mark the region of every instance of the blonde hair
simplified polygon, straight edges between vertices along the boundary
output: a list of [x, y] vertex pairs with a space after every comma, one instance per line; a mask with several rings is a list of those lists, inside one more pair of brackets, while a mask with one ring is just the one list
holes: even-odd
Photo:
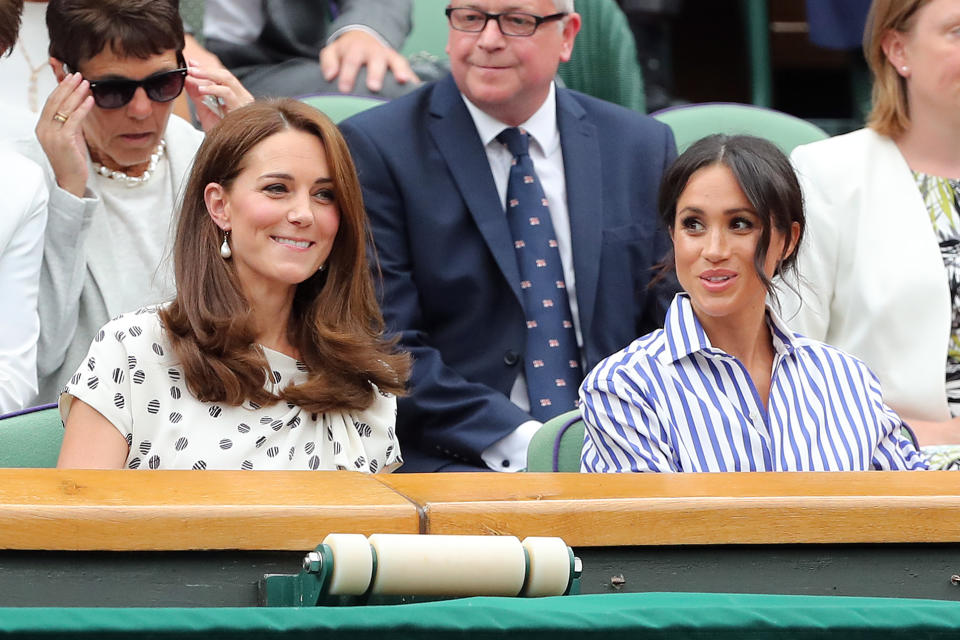
[[915, 13], [930, 0], [873, 0], [867, 19], [864, 34], [863, 51], [874, 78], [872, 93], [872, 108], [867, 120], [867, 125], [881, 135], [895, 137], [905, 132], [910, 125], [909, 106], [905, 80], [887, 58], [882, 45], [886, 34], [891, 30], [906, 33], [912, 28]]

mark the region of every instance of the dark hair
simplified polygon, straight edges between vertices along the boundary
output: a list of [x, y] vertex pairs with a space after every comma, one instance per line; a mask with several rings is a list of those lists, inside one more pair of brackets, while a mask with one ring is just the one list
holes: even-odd
[[50, 0], [45, 16], [50, 40], [49, 55], [67, 64], [73, 70], [77, 70], [79, 65], [109, 48], [118, 56], [144, 59], [172, 50], [179, 54], [184, 46], [184, 31], [177, 0]]
[[21, 14], [23, 6], [23, 0], [0, 0], [0, 56], [8, 54], [17, 40], [21, 21]]
[[[805, 222], [802, 192], [796, 175], [788, 159], [779, 148], [767, 140], [751, 136], [718, 134], [699, 139], [677, 158], [667, 171], [661, 183], [658, 206], [661, 222], [672, 231], [675, 223], [677, 204], [691, 177], [700, 169], [720, 164], [729, 168], [760, 219], [761, 233], [754, 256], [754, 266], [758, 276], [771, 296], [776, 296], [773, 283], [763, 271], [771, 234], [771, 224], [789, 240], [793, 222], [798, 223], [800, 229], [794, 250], [790, 255], [780, 257], [775, 275], [781, 275], [796, 268], [796, 257], [804, 234]], [[661, 275], [675, 268], [672, 252], [661, 264]], [[790, 248], [785, 244], [784, 251]]]
[[[263, 406], [283, 399], [311, 412], [366, 409], [374, 401], [372, 382], [382, 391], [403, 394], [409, 370], [409, 355], [395, 352], [394, 343], [383, 338], [383, 321], [376, 299], [366, 251], [370, 239], [359, 181], [345, 141], [336, 126], [321, 112], [292, 98], [253, 103], [230, 113], [208, 133], [197, 153], [180, 209], [174, 240], [174, 266], [177, 289], [175, 300], [159, 313], [191, 391], [199, 400], [239, 405], [247, 399]], [[308, 380], [274, 395], [264, 388], [268, 367], [262, 351], [255, 347], [255, 327], [233, 261], [220, 257], [221, 231], [207, 211], [203, 193], [208, 183], [218, 183], [228, 190], [243, 168], [245, 159], [254, 147], [273, 134], [292, 129], [312, 134], [322, 141], [340, 217], [338, 230], [324, 270], [316, 273], [296, 287], [287, 336], [308, 369]]]

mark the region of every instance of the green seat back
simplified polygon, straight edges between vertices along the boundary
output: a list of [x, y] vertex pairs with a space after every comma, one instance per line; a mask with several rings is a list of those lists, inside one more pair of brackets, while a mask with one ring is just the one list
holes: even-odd
[[338, 94], [317, 94], [313, 95], [299, 96], [300, 100], [326, 114], [335, 124], [349, 117], [372, 107], [384, 104], [384, 100], [379, 98]]
[[0, 417], [0, 467], [52, 468], [56, 466], [63, 435], [63, 427], [57, 405], [46, 405]]
[[582, 446], [584, 437], [584, 426], [579, 410], [573, 410], [548, 420], [534, 436], [529, 444], [527, 456], [527, 472], [579, 472]]
[[824, 139], [829, 136], [816, 125], [791, 115], [771, 109], [734, 103], [705, 103], [668, 108], [651, 115], [672, 128], [680, 154], [695, 141], [715, 133], [734, 134], [747, 134], [767, 139], [777, 145], [784, 153], [789, 154], [796, 146]]
[[[638, 61], [635, 40], [625, 15], [614, 0], [582, 0], [576, 3], [576, 8], [582, 19], [581, 30], [575, 41], [573, 53], [569, 61], [560, 65], [558, 73], [567, 87], [645, 113], [645, 100], [641, 68]], [[551, 28], [547, 23], [539, 28]]]
[[400, 53], [407, 57], [426, 54], [439, 60], [447, 60], [447, 55], [445, 51], [448, 37], [448, 24], [444, 11], [448, 3], [444, 0], [414, 0], [412, 18], [413, 22], [411, 31], [404, 43]]

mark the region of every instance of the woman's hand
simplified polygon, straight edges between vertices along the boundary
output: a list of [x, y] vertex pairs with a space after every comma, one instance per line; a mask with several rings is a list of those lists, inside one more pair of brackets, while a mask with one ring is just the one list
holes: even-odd
[[913, 430], [921, 447], [933, 445], [960, 444], [960, 418], [953, 418], [944, 422], [917, 420], [905, 418], [903, 419]]
[[[254, 98], [231, 72], [223, 68], [200, 67], [195, 60], [189, 60], [188, 75], [186, 82], [186, 89], [197, 110], [197, 116], [204, 131], [208, 131], [227, 113], [252, 102]], [[208, 95], [217, 101], [218, 107], [212, 108], [202, 100]]]
[[40, 115], [35, 131], [38, 139], [52, 167], [59, 187], [78, 197], [83, 197], [88, 179], [87, 149], [82, 129], [82, 122], [95, 104], [89, 89], [89, 83], [77, 72], [65, 76], [48, 98]]

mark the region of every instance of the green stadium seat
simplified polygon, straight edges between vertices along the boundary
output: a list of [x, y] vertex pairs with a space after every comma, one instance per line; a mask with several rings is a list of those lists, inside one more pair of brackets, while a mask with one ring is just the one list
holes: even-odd
[[63, 427], [56, 404], [48, 404], [5, 415], [0, 417], [0, 467], [35, 468], [51, 468], [56, 466], [63, 435]]
[[579, 472], [581, 453], [584, 436], [584, 426], [579, 410], [572, 410], [548, 420], [534, 436], [528, 447], [526, 472]]
[[339, 94], [312, 94], [298, 97], [298, 99], [326, 114], [335, 124], [355, 114], [365, 110], [386, 103], [380, 98]]
[[668, 108], [651, 115], [672, 128], [680, 154], [695, 141], [707, 136], [718, 133], [751, 135], [767, 139], [777, 145], [787, 155], [797, 146], [827, 138], [828, 134], [812, 123], [782, 112], [762, 107], [733, 103], [701, 103]]

